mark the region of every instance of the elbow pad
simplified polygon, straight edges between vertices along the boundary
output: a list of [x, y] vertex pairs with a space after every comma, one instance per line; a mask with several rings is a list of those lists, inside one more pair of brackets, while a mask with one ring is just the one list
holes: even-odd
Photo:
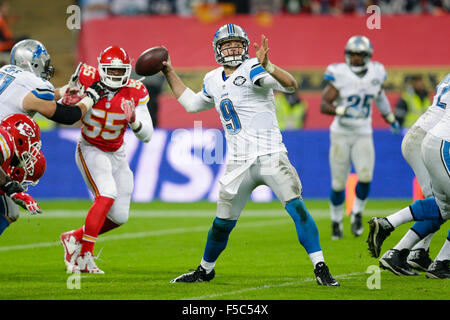
[[49, 119], [58, 123], [67, 125], [71, 125], [75, 123], [79, 120], [80, 120], [82, 116], [82, 112], [79, 106], [75, 105], [76, 106], [67, 106], [57, 102], [56, 103], [57, 106], [55, 112]]

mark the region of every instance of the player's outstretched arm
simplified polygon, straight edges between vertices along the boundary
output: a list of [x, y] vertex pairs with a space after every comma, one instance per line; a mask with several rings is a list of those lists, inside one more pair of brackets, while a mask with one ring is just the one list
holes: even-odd
[[186, 86], [177, 74], [174, 69], [171, 62], [170, 56], [169, 54], [167, 61], [163, 61], [162, 63], [164, 66], [162, 70], [162, 71], [166, 78], [170, 87], [174, 94], [177, 99], [180, 97], [187, 88]]
[[264, 69], [284, 87], [290, 91], [294, 91], [298, 89], [298, 84], [296, 80], [290, 73], [283, 69], [273, 64], [269, 61], [268, 54], [269, 49], [268, 44], [268, 40], [263, 34], [261, 37], [261, 45], [258, 45], [258, 43], [253, 43], [256, 51], [256, 56], [259, 61]]
[[166, 78], [172, 91], [180, 104], [184, 107], [186, 111], [190, 113], [194, 113], [209, 109], [214, 107], [214, 103], [205, 101], [200, 95], [202, 93], [194, 93], [191, 89], [186, 86], [176, 73], [173, 68], [171, 62], [170, 55], [167, 60], [162, 62], [164, 66], [162, 71]]
[[29, 111], [35, 111], [58, 123], [72, 125], [78, 121], [105, 95], [104, 86], [99, 82], [94, 82], [86, 91], [86, 96], [73, 106], [67, 106], [59, 103], [54, 100], [47, 100], [38, 98], [30, 91], [25, 97], [22, 104], [24, 110]]

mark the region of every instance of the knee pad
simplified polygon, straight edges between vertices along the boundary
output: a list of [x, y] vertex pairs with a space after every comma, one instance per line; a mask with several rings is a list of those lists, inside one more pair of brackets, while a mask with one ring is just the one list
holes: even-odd
[[418, 221], [427, 220], [442, 220], [439, 208], [436, 202], [435, 198], [427, 198], [425, 199], [417, 200], [412, 204], [410, 205], [410, 209], [413, 216], [414, 220]]
[[369, 182], [364, 182], [358, 181], [355, 190], [356, 195], [359, 199], [364, 200], [367, 198], [370, 190], [370, 187], [371, 183]]
[[333, 205], [336, 206], [343, 204], [345, 200], [345, 190], [340, 191], [336, 191], [332, 189], [330, 192], [330, 200]]
[[422, 221], [419, 221], [415, 222], [411, 229], [417, 233], [421, 239], [425, 238], [428, 234], [433, 233], [439, 230], [444, 221], [442, 220], [426, 220]]
[[209, 232], [209, 236], [212, 240], [221, 242], [227, 240], [230, 233], [235, 226], [237, 222], [237, 220], [227, 220], [219, 218], [216, 217], [213, 222], [213, 224]]

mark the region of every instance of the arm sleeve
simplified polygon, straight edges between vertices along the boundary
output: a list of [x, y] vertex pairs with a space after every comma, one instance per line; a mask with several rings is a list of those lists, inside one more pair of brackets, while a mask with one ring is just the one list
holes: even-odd
[[391, 107], [388, 99], [383, 89], [382, 89], [378, 95], [376, 96], [375, 101], [377, 107], [380, 112], [383, 116], [385, 116], [390, 113], [391, 113]]
[[208, 101], [208, 97], [205, 93], [204, 88], [202, 92], [194, 93], [190, 88], [186, 88], [185, 90], [178, 99], [179, 103], [184, 107], [186, 111], [190, 113], [194, 113], [210, 109], [214, 106], [214, 102]]
[[152, 120], [146, 104], [136, 108], [135, 113], [136, 111], [136, 117], [137, 121], [135, 122], [139, 121], [140, 125], [140, 127], [137, 131], [133, 130], [134, 133], [137, 138], [142, 141], [146, 143], [150, 141], [154, 130]]
[[51, 120], [61, 124], [71, 125], [75, 123], [79, 120], [80, 120], [82, 116], [82, 112], [79, 106], [76, 105], [72, 106], [67, 106], [58, 102], [56, 102], [56, 108], [55, 112], [52, 117], [48, 118]]
[[295, 92], [295, 88], [289, 87], [284, 87], [275, 79], [267, 74], [266, 75], [266, 76], [259, 78], [256, 84], [264, 88], [271, 89], [282, 92], [287, 93], [291, 93]]

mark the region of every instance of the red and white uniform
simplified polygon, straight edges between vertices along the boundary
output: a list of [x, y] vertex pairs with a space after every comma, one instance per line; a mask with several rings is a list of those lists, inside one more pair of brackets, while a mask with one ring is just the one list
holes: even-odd
[[[118, 225], [125, 223], [128, 219], [129, 206], [133, 187], [133, 174], [129, 167], [124, 148], [124, 135], [128, 124], [122, 106], [125, 100], [133, 100], [136, 107], [136, 119], [141, 121], [144, 134], [135, 133], [138, 138], [144, 141], [149, 141], [153, 128], [147, 106], [149, 96], [146, 87], [139, 81], [130, 79], [126, 85], [114, 91], [108, 91], [108, 95], [104, 98], [100, 99], [82, 119], [81, 135], [76, 152], [76, 163], [88, 187], [94, 196], [102, 196], [115, 199], [113, 205], [109, 211], [107, 217]], [[86, 88], [96, 81], [100, 81], [99, 71], [94, 67], [85, 64], [81, 67], [79, 77], [79, 85]]]
[[[9, 171], [12, 158], [14, 157], [15, 151], [15, 145], [13, 139], [6, 129], [0, 127], [0, 151], [3, 161], [1, 167], [6, 174]], [[14, 201], [4, 194], [4, 192], [0, 190], [0, 214], [3, 214], [10, 218], [13, 221], [17, 220], [19, 216], [19, 208], [14, 202]]]
[[[111, 152], [118, 150], [122, 146], [124, 133], [127, 127], [127, 122], [122, 107], [125, 100], [133, 100], [137, 111], [141, 108], [147, 109], [147, 104], [149, 97], [146, 87], [139, 81], [130, 79], [127, 85], [121, 88], [115, 93], [110, 93], [108, 97], [102, 99], [92, 107], [91, 111], [86, 114], [82, 120], [83, 125], [82, 130], [82, 135], [84, 139], [93, 145], [104, 151]], [[96, 81], [100, 81], [100, 76], [98, 70], [94, 67], [85, 64], [80, 68], [79, 84], [87, 88]]]

